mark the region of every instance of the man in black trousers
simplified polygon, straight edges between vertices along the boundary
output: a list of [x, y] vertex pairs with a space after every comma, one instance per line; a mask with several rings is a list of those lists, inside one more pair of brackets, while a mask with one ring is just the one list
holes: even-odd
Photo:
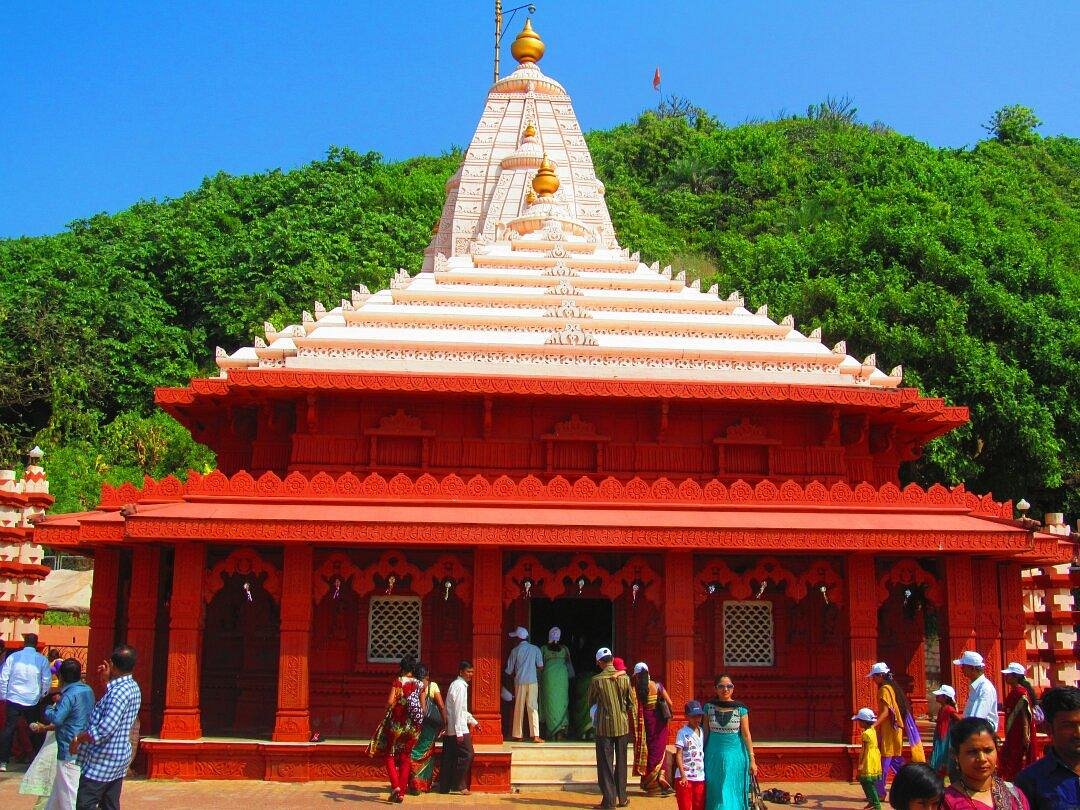
[[470, 795], [469, 784], [470, 768], [474, 753], [471, 735], [472, 729], [480, 729], [480, 724], [468, 710], [468, 685], [475, 673], [471, 661], [464, 660], [459, 663], [459, 674], [449, 687], [445, 701], [447, 720], [447, 732], [443, 739], [443, 746], [438, 787], [438, 793], [459, 792], [463, 795]]
[[596, 652], [596, 662], [601, 671], [589, 684], [588, 703], [595, 708], [594, 726], [596, 733], [595, 743], [598, 781], [604, 800], [594, 807], [598, 810], [628, 806], [627, 787], [627, 746], [631, 726], [636, 725], [637, 699], [627, 674], [614, 668], [612, 651], [605, 647]]

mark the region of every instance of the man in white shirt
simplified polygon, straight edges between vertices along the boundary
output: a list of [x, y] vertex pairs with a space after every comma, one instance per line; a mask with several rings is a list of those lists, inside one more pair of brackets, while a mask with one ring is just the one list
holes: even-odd
[[459, 663], [459, 674], [449, 687], [445, 700], [447, 727], [447, 734], [443, 739], [443, 745], [438, 792], [443, 793], [457, 791], [464, 795], [469, 795], [469, 770], [473, 756], [473, 747], [471, 739], [471, 730], [480, 728], [480, 724], [468, 710], [468, 685], [475, 673], [471, 661], [464, 660]]
[[968, 698], [963, 712], [963, 717], [979, 717], [987, 720], [996, 732], [998, 727], [998, 695], [995, 687], [984, 674], [985, 662], [983, 658], [978, 652], [964, 651], [960, 658], [954, 660], [953, 664], [960, 667], [964, 675], [970, 681]]
[[[0, 737], [0, 771], [5, 771], [10, 757], [13, 738], [20, 718], [25, 718], [28, 723], [38, 721], [40, 717], [40, 703], [49, 691], [51, 680], [50, 664], [46, 657], [37, 651], [37, 634], [25, 633], [23, 649], [8, 656], [0, 670], [0, 699], [4, 700], [5, 722]], [[35, 756], [42, 744], [44, 735], [36, 733], [30, 734]]]

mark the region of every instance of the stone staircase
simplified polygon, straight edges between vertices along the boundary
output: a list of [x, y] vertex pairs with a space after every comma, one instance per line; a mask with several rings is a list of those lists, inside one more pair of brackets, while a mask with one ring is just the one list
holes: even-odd
[[[511, 769], [511, 785], [525, 789], [534, 789], [549, 786], [596, 785], [596, 773], [595, 750], [593, 743], [571, 742], [546, 742], [542, 744], [509, 742], [504, 744], [512, 750]], [[632, 766], [633, 752], [628, 745], [628, 769]]]

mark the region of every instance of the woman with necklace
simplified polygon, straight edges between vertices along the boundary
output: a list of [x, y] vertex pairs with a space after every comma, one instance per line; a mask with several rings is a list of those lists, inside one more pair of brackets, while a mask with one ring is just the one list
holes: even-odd
[[722, 674], [715, 679], [717, 698], [705, 704], [705, 742], [706, 810], [742, 810], [746, 809], [751, 774], [757, 775], [757, 768], [750, 731], [747, 707], [733, 699], [734, 683], [728, 675]]
[[944, 793], [944, 810], [1030, 810], [1026, 797], [1014, 786], [997, 776], [998, 750], [993, 727], [984, 718], [968, 717], [956, 723], [950, 733], [950, 746], [955, 772], [958, 776]]

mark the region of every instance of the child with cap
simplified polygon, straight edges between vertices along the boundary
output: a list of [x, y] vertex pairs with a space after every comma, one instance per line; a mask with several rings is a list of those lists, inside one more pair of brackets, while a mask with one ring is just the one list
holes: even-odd
[[691, 700], [685, 704], [684, 712], [686, 724], [678, 731], [675, 742], [675, 791], [677, 806], [680, 810], [705, 810], [704, 732], [702, 726], [704, 711], [699, 701]]
[[939, 707], [936, 720], [930, 764], [936, 773], [943, 776], [947, 773], [949, 762], [949, 735], [954, 723], [960, 719], [955, 700], [955, 690], [951, 685], [943, 684], [933, 692]]
[[871, 708], [861, 708], [851, 719], [857, 722], [860, 729], [861, 749], [858, 771], [858, 779], [867, 799], [867, 806], [873, 810], [881, 810], [880, 800], [877, 789], [877, 780], [881, 777], [882, 771], [881, 753], [878, 747], [877, 735], [874, 727], [878, 717]]

